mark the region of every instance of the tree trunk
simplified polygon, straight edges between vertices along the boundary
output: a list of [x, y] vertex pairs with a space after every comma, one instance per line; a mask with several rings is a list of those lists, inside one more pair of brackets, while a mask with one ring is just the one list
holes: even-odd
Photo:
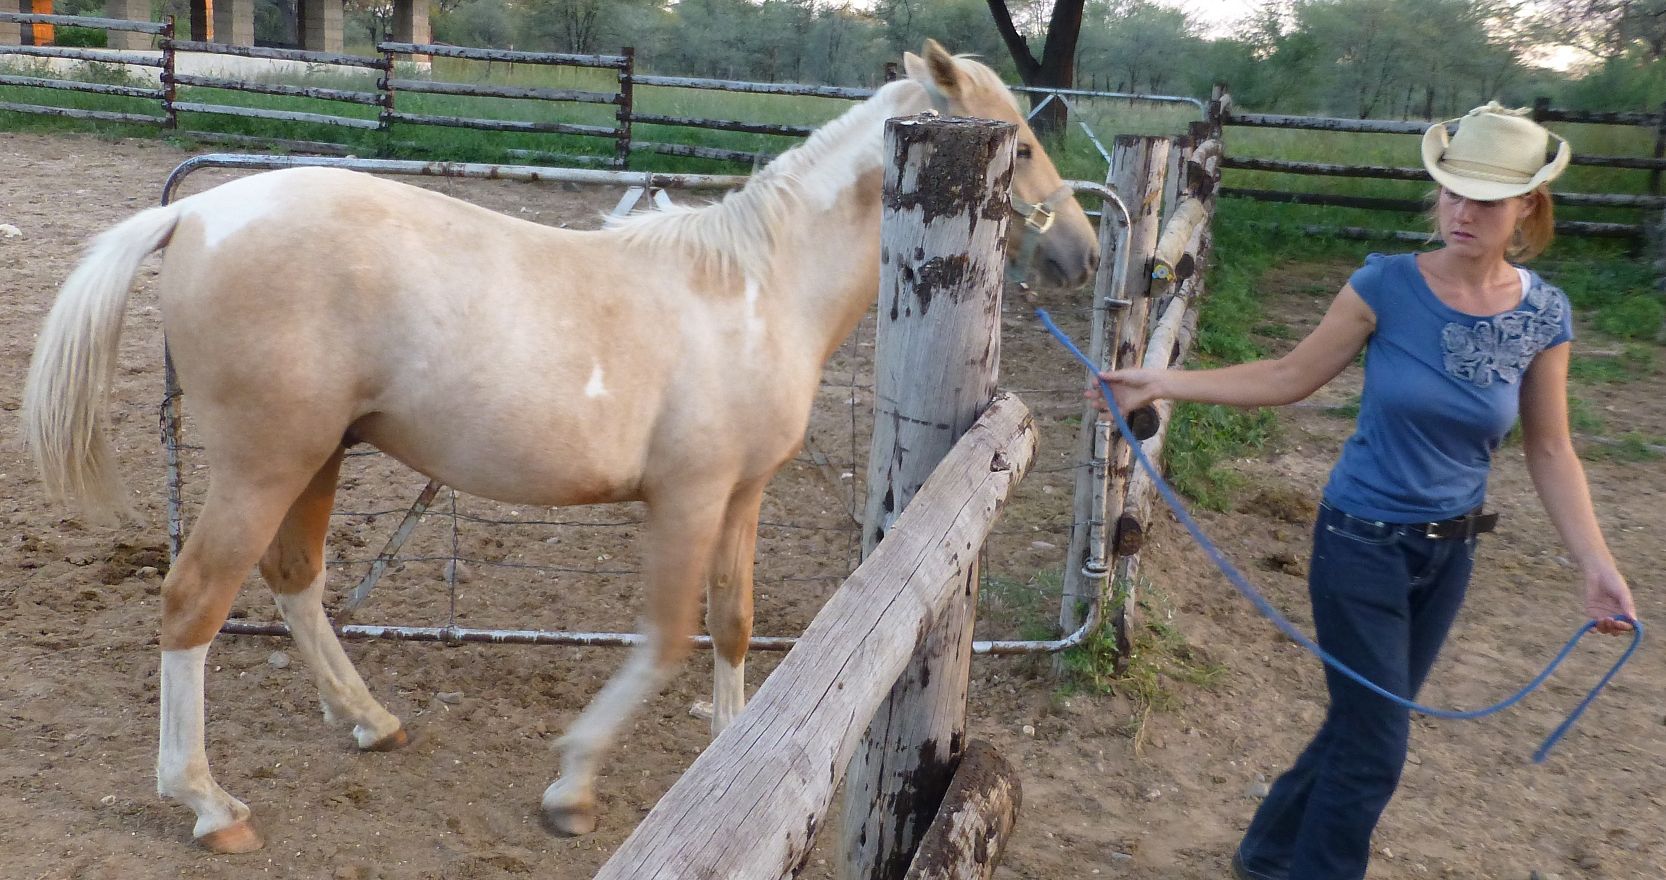
[[[1074, 87], [1075, 56], [1083, 19], [1084, 0], [1059, 0], [1054, 4], [1041, 59], [1037, 61], [1023, 36], [1017, 31], [1005, 0], [987, 0], [996, 26], [1014, 61], [1023, 82], [1029, 87], [1069, 89]], [[1060, 100], [1047, 101], [1044, 108], [1029, 120], [1038, 137], [1062, 136], [1068, 121], [1068, 107]], [[1046, 101], [1045, 96], [1039, 96], [1037, 101]]]

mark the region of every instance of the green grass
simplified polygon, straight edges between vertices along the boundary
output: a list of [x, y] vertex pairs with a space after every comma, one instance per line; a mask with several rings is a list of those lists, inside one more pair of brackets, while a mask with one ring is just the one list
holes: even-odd
[[1666, 437], [1632, 431], [1611, 439], [1610, 443], [1587, 443], [1581, 453], [1585, 459], [1630, 462], [1652, 461], [1665, 457], [1661, 450], [1666, 447]]
[[[1167, 595], [1145, 578], [1140, 578], [1136, 593], [1139, 612], [1131, 651], [1125, 659], [1118, 653], [1111, 625], [1107, 621], [1081, 644], [1062, 654], [1066, 690], [1083, 690], [1098, 693], [1114, 693], [1128, 697], [1137, 708], [1128, 733], [1137, 739], [1145, 716], [1151, 711], [1169, 711], [1181, 701], [1173, 686], [1176, 682], [1199, 688], [1215, 688], [1224, 677], [1226, 668], [1189, 643], [1172, 623], [1172, 603]], [[1117, 586], [1117, 604], [1121, 604], [1128, 592], [1126, 584]]]
[[1006, 633], [1014, 633], [1013, 638], [1034, 641], [1050, 640], [1058, 637], [1058, 598], [1063, 594], [1062, 573], [1056, 570], [1038, 572], [1023, 580], [1006, 575], [985, 573], [979, 587], [979, 621]]

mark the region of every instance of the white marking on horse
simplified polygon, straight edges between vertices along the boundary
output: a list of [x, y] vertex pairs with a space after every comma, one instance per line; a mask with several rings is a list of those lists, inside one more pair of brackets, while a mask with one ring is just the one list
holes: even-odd
[[593, 369], [585, 388], [585, 395], [589, 398], [594, 399], [607, 395], [608, 391], [604, 383], [604, 373], [600, 362], [596, 361], [593, 365]]
[[277, 186], [284, 178], [280, 175], [255, 175], [234, 181], [188, 199], [183, 204], [186, 215], [198, 218], [204, 224], [205, 248], [211, 250], [273, 210]]
[[744, 293], [746, 307], [745, 326], [747, 341], [749, 347], [758, 340], [764, 337], [767, 328], [766, 321], [758, 309], [758, 305], [760, 294], [760, 286], [756, 278], [747, 277]]
[[714, 665], [713, 712], [711, 729], [714, 735], [726, 728], [743, 709], [745, 704], [744, 659], [733, 664], [721, 657], [716, 657]]
[[193, 834], [197, 837], [231, 826], [249, 816], [249, 807], [224, 792], [210, 774], [204, 743], [204, 666], [209, 644], [193, 648], [162, 651], [161, 671], [160, 739], [157, 766], [157, 789], [159, 795], [180, 800], [198, 815]]

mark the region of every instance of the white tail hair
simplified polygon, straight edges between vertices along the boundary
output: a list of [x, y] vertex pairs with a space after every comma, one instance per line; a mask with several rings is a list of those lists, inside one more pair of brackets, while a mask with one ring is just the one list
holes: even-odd
[[106, 432], [108, 403], [125, 308], [132, 282], [144, 257], [167, 243], [179, 216], [177, 207], [161, 207], [144, 211], [96, 237], [64, 285], [39, 334], [24, 393], [22, 422], [24, 438], [34, 457], [48, 493], [56, 499], [75, 502], [89, 518], [106, 522], [131, 510], [120, 484]]

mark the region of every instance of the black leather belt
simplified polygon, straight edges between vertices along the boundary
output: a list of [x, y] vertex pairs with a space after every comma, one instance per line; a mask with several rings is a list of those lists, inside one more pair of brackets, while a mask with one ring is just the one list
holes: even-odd
[[1423, 537], [1433, 540], [1464, 540], [1494, 530], [1498, 519], [1498, 513], [1481, 513], [1477, 511], [1466, 515], [1446, 520], [1434, 522], [1410, 524], [1409, 528], [1417, 530]]

